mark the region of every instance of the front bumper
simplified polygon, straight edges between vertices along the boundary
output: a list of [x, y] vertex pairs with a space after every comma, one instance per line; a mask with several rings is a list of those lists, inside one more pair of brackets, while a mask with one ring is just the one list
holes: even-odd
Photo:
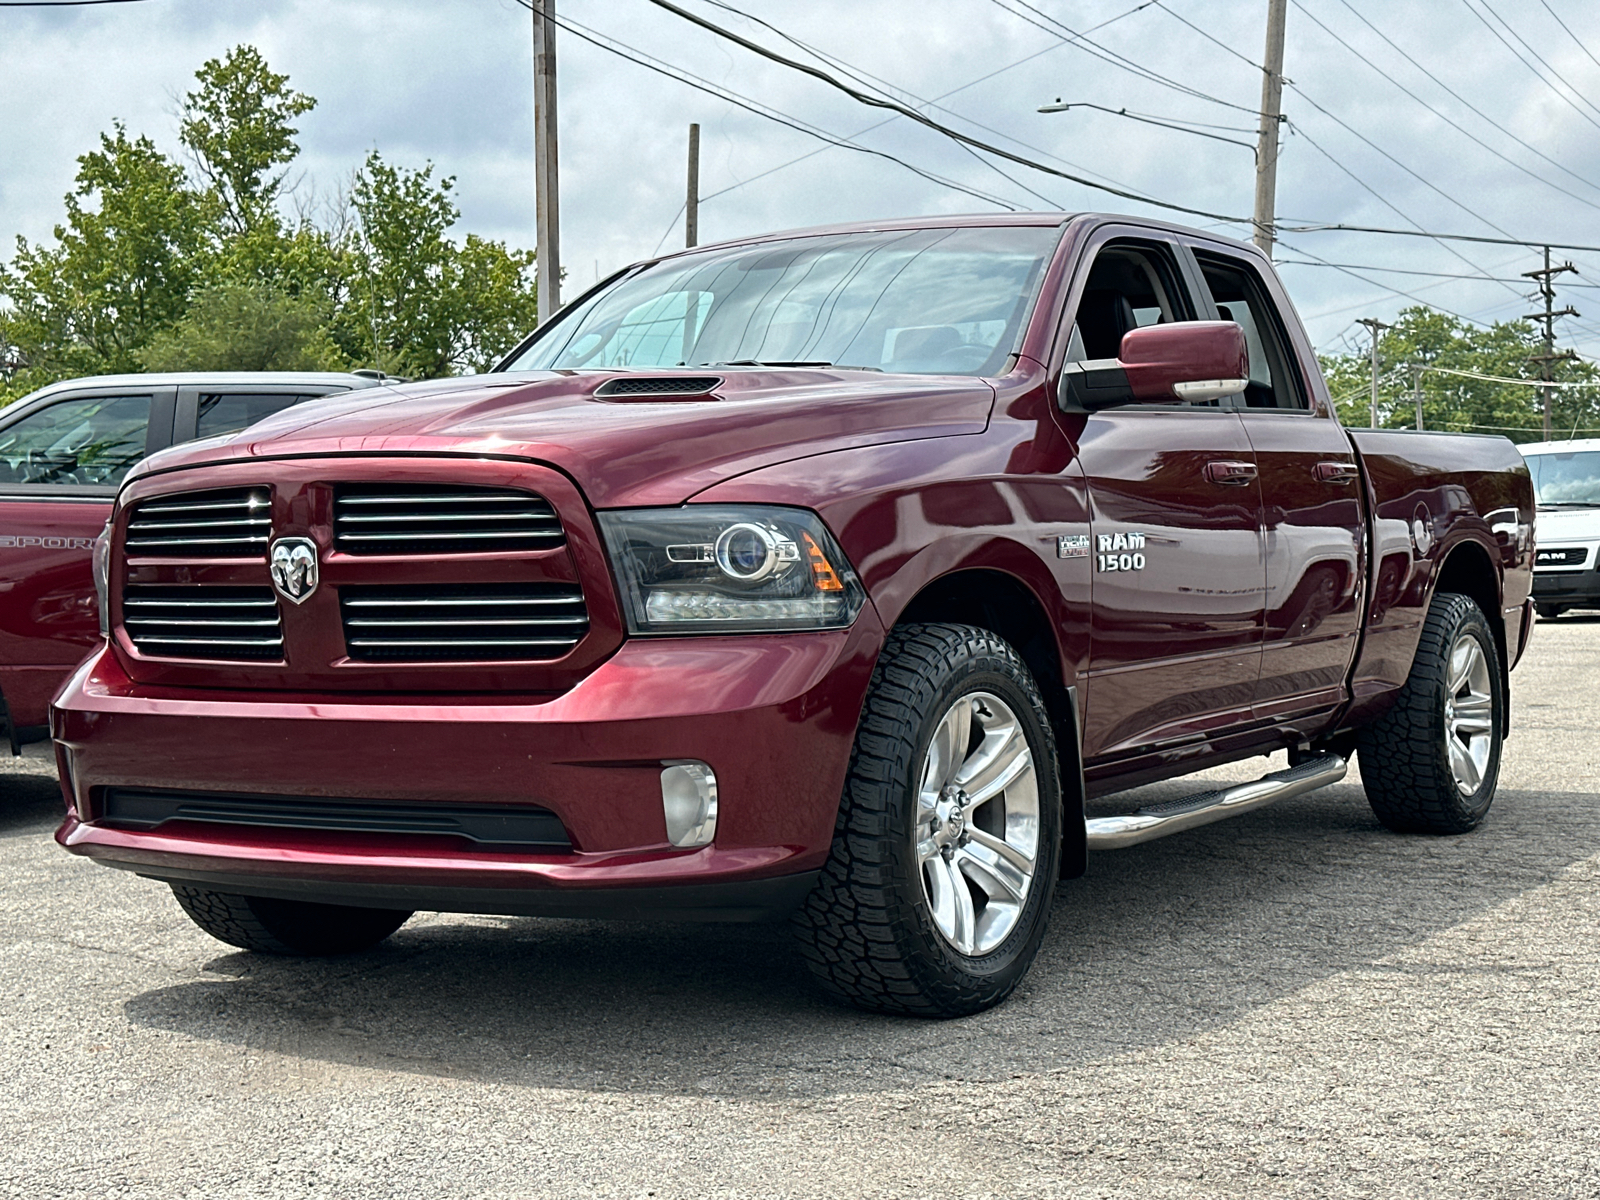
[[1536, 570], [1533, 575], [1532, 595], [1537, 604], [1573, 607], [1600, 607], [1600, 569], [1593, 568], [1584, 570]]
[[[67, 850], [147, 876], [249, 894], [384, 907], [513, 914], [723, 917], [755, 920], [797, 904], [827, 857], [860, 708], [884, 634], [869, 606], [850, 630], [812, 634], [632, 640], [571, 689], [557, 696], [304, 694], [204, 690], [133, 683], [108, 650], [86, 660], [55, 699], [51, 720], [69, 810], [56, 839]], [[157, 789], [207, 795], [356, 798], [389, 803], [538, 806], [559, 816], [573, 847], [565, 853], [482, 845], [451, 836], [292, 829], [171, 819], [155, 829], [133, 829], [104, 822], [104, 796], [112, 788]], [[702, 849], [679, 850], [667, 842], [659, 783], [663, 761], [704, 760], [718, 775], [719, 813], [715, 841]]]

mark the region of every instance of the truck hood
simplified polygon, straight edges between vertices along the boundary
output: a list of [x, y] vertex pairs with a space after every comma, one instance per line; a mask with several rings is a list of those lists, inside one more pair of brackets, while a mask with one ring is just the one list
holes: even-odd
[[[287, 457], [432, 453], [524, 458], [550, 464], [573, 478], [596, 508], [678, 504], [714, 484], [758, 468], [853, 446], [981, 433], [987, 425], [995, 394], [988, 382], [968, 377], [889, 375], [848, 369], [736, 369], [691, 372], [535, 372], [476, 376], [340, 393], [299, 404], [234, 435], [179, 445], [145, 460], [132, 477], [214, 463]], [[668, 379], [692, 374], [722, 379], [709, 395], [687, 397], [637, 396], [597, 397], [594, 392], [610, 379]]]
[[1561, 541], [1592, 540], [1600, 539], [1600, 507], [1590, 508], [1539, 508], [1536, 513], [1536, 540], [1539, 545], [1550, 545]]

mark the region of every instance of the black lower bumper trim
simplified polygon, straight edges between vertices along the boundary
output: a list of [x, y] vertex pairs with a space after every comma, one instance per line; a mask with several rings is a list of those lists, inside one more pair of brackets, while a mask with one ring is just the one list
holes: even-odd
[[814, 885], [819, 871], [749, 881], [628, 888], [497, 888], [420, 886], [307, 880], [178, 868], [153, 870], [150, 866], [99, 858], [99, 862], [161, 881], [200, 885], [228, 893], [363, 907], [510, 916], [751, 923], [784, 919], [799, 907]]
[[101, 796], [97, 821], [111, 827], [151, 831], [169, 821], [359, 833], [457, 836], [485, 845], [502, 845], [557, 853], [571, 851], [570, 841], [561, 821], [549, 810], [532, 806], [451, 806], [300, 797], [217, 794], [120, 788], [109, 788]]

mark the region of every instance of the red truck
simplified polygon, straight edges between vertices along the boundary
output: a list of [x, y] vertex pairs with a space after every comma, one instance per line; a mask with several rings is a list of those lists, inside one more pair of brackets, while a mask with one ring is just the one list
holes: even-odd
[[90, 559], [94, 541], [109, 518], [118, 486], [139, 458], [176, 443], [231, 434], [287, 406], [332, 392], [372, 386], [383, 378], [378, 372], [216, 372], [99, 376], [60, 381], [32, 393], [0, 410], [0, 744], [19, 754], [21, 744], [47, 738], [48, 702], [75, 666], [100, 640]]
[[[159, 453], [129, 474], [99, 556], [106, 639], [56, 697], [51, 717], [68, 811], [56, 837], [68, 851], [167, 882], [187, 914], [225, 943], [275, 954], [351, 953], [384, 939], [414, 911], [757, 919], [788, 914], [815, 975], [836, 995], [877, 1010], [948, 1017], [996, 1004], [1021, 980], [1042, 942], [1056, 881], [1083, 874], [1089, 850], [1128, 846], [1334, 782], [1356, 752], [1373, 811], [1394, 830], [1465, 833], [1489, 810], [1507, 728], [1507, 680], [1530, 632], [1534, 505], [1527, 467], [1504, 438], [1342, 429], [1305, 333], [1265, 256], [1218, 236], [1125, 216], [1045, 214], [905, 220], [786, 233], [696, 249], [624, 270], [566, 307], [490, 374], [330, 397], [285, 411], [237, 437]], [[1086, 819], [1088, 799], [1287, 748], [1289, 769], [1137, 811]]]

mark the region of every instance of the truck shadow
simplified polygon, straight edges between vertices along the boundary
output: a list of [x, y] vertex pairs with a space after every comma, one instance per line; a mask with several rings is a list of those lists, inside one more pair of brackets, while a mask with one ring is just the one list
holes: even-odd
[[[36, 833], [42, 823], [52, 828], [61, 821], [64, 810], [61, 788], [54, 774], [9, 772], [0, 768], [0, 837]], [[0, 750], [1, 755], [9, 752]]]
[[472, 1078], [514, 1085], [715, 1096], [803, 1096], [904, 1087], [939, 1078], [990, 1080], [1066, 1067], [1180, 1040], [1223, 1027], [1318, 980], [1373, 962], [1472, 918], [1552, 879], [1565, 867], [1600, 851], [1600, 822], [1589, 795], [1503, 790], [1484, 829], [1461, 838], [1402, 837], [1379, 828], [1357, 788], [1347, 784], [1172, 839], [1095, 857], [1088, 877], [1059, 888], [1050, 933], [1030, 979], [1006, 1005], [976, 1017], [945, 1023], [878, 1017], [834, 1005], [818, 996], [783, 930], [769, 927], [634, 925], [528, 920], [419, 920], [373, 954], [307, 963], [227, 953], [206, 965], [215, 978], [147, 991], [124, 1003], [133, 1024], [330, 1063]]

